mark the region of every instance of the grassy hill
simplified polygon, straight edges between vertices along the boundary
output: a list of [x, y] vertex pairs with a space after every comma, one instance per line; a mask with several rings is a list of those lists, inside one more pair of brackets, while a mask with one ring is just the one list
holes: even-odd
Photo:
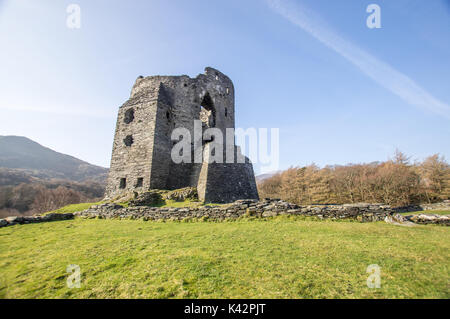
[[[106, 178], [108, 170], [102, 167], [96, 166], [67, 155], [56, 152], [37, 143], [25, 137], [15, 136], [0, 136], [0, 218], [15, 215], [28, 215], [58, 208], [65, 205], [82, 201], [96, 201], [103, 197]], [[42, 202], [48, 203], [51, 207], [40, 207]]]
[[39, 178], [45, 178], [64, 179], [78, 182], [88, 180], [92, 180], [104, 182], [108, 170], [102, 167], [96, 166], [80, 160], [74, 157], [54, 151], [39, 144], [25, 137], [17, 136], [0, 136], [0, 168], [11, 169], [7, 172], [19, 174], [24, 173]]
[[[5, 298], [449, 298], [448, 281], [450, 277], [450, 228], [437, 226], [400, 227], [381, 222], [371, 223], [320, 221], [295, 217], [279, 217], [274, 219], [244, 220], [217, 223], [207, 222], [146, 222], [138, 220], [88, 220], [78, 219], [67, 221], [13, 226], [0, 229], [0, 297]], [[67, 278], [66, 267], [74, 263], [81, 267], [81, 289], [67, 289], [66, 282]], [[366, 284], [367, 276], [366, 269], [371, 263], [381, 266], [381, 289], [369, 289]]]

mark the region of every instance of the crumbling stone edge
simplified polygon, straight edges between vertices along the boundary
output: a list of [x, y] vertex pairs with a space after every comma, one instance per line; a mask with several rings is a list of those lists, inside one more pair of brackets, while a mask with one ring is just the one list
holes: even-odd
[[360, 204], [330, 205], [314, 205], [300, 206], [276, 199], [267, 199], [262, 201], [252, 200], [239, 200], [231, 204], [222, 206], [204, 206], [193, 208], [174, 208], [139, 206], [126, 208], [119, 205], [110, 203], [93, 206], [86, 210], [74, 213], [60, 214], [50, 214], [43, 216], [9, 217], [0, 220], [0, 227], [8, 226], [16, 224], [22, 224], [70, 219], [77, 217], [91, 219], [95, 218], [102, 219], [141, 219], [146, 221], [151, 220], [168, 220], [179, 221], [187, 219], [199, 219], [215, 221], [220, 221], [248, 216], [263, 218], [284, 215], [311, 216], [321, 219], [330, 219], [334, 220], [347, 219], [365, 222], [383, 221], [388, 217], [399, 222], [412, 222], [418, 224], [434, 224], [450, 226], [450, 218], [446, 215], [423, 214], [408, 216], [399, 215], [396, 210], [388, 205], [358, 203]]
[[0, 219], [0, 227], [11, 226], [18, 224], [24, 224], [37, 223], [55, 221], [74, 219], [74, 214], [70, 213], [59, 214], [55, 213], [51, 213], [43, 216], [15, 216], [7, 217], [4, 219]]

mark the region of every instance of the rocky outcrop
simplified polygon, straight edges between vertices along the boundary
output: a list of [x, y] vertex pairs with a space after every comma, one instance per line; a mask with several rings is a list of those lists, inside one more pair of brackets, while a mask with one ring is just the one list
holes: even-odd
[[180, 189], [179, 189], [167, 192], [167, 193], [163, 195], [163, 199], [178, 201], [183, 202], [181, 201], [192, 200], [198, 200], [198, 196], [197, 189], [194, 187], [188, 187]]
[[408, 220], [405, 216], [396, 213], [391, 215], [390, 215], [385, 218], [385, 222], [391, 224], [401, 226], [405, 226], [409, 227], [417, 225], [416, 224]]
[[43, 222], [56, 221], [72, 219], [75, 217], [72, 213], [60, 214], [52, 213], [44, 216], [15, 216], [7, 217], [4, 219], [0, 219], [0, 227], [10, 226], [18, 224], [23, 224], [38, 223]]
[[182, 202], [189, 200], [198, 200], [198, 195], [196, 187], [187, 187], [185, 188], [179, 189], [171, 191], [159, 190], [152, 190], [141, 193], [134, 192], [134, 198], [129, 201], [129, 206], [160, 206], [165, 204], [165, 200], [171, 200], [175, 201]]
[[450, 226], [450, 219], [448, 215], [427, 214], [416, 214], [418, 215], [405, 216], [406, 219], [417, 224], [432, 224]]
[[160, 193], [157, 191], [149, 191], [137, 195], [134, 199], [129, 202], [130, 207], [131, 206], [154, 206], [163, 203], [163, 200]]

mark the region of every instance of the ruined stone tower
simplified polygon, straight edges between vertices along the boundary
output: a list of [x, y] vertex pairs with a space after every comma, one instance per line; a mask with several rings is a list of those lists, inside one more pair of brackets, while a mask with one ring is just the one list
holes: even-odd
[[[194, 78], [185, 75], [179, 76], [161, 76], [139, 77], [132, 88], [130, 99], [119, 108], [110, 169], [105, 196], [110, 199], [130, 192], [140, 192], [151, 189], [177, 189], [190, 186], [197, 187], [200, 200], [207, 202], [227, 203], [240, 199], [258, 199], [258, 194], [252, 165], [246, 157], [244, 162], [237, 162], [237, 158], [242, 155], [239, 148], [234, 145], [234, 134], [231, 140], [226, 139], [226, 128], [235, 128], [234, 90], [233, 83], [227, 76], [209, 66], [204, 73]], [[190, 148], [192, 161], [199, 150], [204, 154], [203, 161], [195, 163], [176, 163], [172, 160], [171, 151], [177, 141], [172, 141], [172, 133], [175, 128], [185, 128], [195, 139], [194, 122], [198, 130], [198, 123], [202, 123], [200, 137], [192, 141]], [[224, 151], [228, 149], [234, 154], [234, 160], [225, 162], [227, 154], [223, 156], [223, 163], [211, 162], [211, 154], [215, 155], [215, 150], [209, 149], [221, 143]], [[223, 134], [223, 141], [216, 141], [214, 137], [202, 139], [202, 134], [209, 128], [218, 128]]]

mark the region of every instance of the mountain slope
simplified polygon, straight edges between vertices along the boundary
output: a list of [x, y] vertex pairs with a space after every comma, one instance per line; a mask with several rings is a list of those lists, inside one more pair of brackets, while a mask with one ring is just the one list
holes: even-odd
[[269, 178], [270, 178], [275, 175], [280, 173], [282, 171], [276, 171], [272, 172], [258, 175], [255, 177], [257, 183], [261, 182]]
[[28, 174], [42, 178], [48, 178], [65, 179], [78, 182], [88, 180], [93, 180], [103, 182], [106, 178], [108, 170], [105, 168], [89, 164], [74, 157], [54, 151], [35, 142], [25, 137], [15, 136], [0, 136], [0, 167], [22, 171]]

